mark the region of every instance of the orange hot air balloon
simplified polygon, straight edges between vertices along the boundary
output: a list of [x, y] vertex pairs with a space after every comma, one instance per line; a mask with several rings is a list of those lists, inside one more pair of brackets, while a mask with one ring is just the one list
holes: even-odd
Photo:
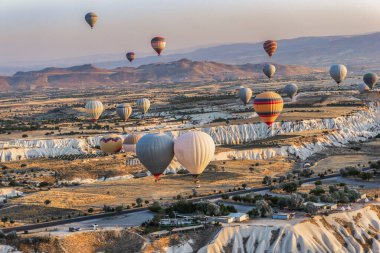
[[166, 38], [162, 37], [156, 36], [158, 37], [154, 37], [151, 41], [151, 44], [152, 48], [156, 51], [158, 55], [161, 55], [161, 52], [165, 49], [166, 43], [165, 39]]
[[256, 96], [254, 100], [253, 105], [254, 109], [259, 116], [262, 120], [262, 121], [268, 125], [268, 127], [272, 125], [272, 124], [277, 118], [281, 112], [283, 108], [283, 101], [282, 97], [278, 94], [274, 92], [265, 92]]
[[268, 40], [264, 42], [263, 47], [265, 51], [266, 51], [269, 56], [269, 57], [273, 57], [271, 56], [276, 52], [277, 46], [277, 42], [272, 40]]
[[126, 54], [126, 58], [130, 61], [128, 62], [132, 62], [135, 58], [136, 56], [134, 52], [129, 52]]

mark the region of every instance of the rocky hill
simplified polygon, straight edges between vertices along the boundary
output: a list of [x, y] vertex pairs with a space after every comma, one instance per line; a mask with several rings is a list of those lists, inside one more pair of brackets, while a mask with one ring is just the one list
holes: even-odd
[[[89, 64], [66, 68], [46, 68], [38, 71], [22, 72], [18, 72], [9, 77], [0, 77], [0, 88], [5, 90], [9, 89], [22, 90], [44, 87], [64, 88], [85, 87], [110, 86], [131, 83], [142, 83], [146, 82], [159, 83], [192, 82], [201, 82], [231, 80], [244, 79], [263, 77], [262, 70], [263, 64], [229, 65], [215, 62], [201, 61], [192, 61], [187, 59], [183, 59], [178, 61], [167, 63], [157, 63], [145, 65], [135, 68], [127, 67], [111, 69], [111, 70], [99, 68]], [[286, 65], [282, 65], [276, 64], [278, 76], [306, 75], [322, 70], [304, 66]]]

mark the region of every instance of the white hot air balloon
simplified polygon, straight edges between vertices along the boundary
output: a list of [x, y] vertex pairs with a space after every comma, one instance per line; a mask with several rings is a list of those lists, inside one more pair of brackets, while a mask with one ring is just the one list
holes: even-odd
[[102, 102], [95, 100], [90, 100], [92, 101], [88, 101], [85, 106], [86, 111], [89, 115], [90, 117], [93, 121], [95, 123], [99, 118], [100, 117], [104, 110], [104, 106], [103, 106]]
[[186, 133], [179, 136], [176, 140], [174, 144], [174, 152], [175, 156], [180, 164], [184, 166], [195, 178], [199, 176], [204, 170], [212, 159], [213, 159], [215, 151], [215, 144], [212, 138], [207, 134], [203, 132], [197, 131], [191, 131]]
[[360, 93], [364, 93], [370, 90], [370, 89], [365, 83], [361, 83], [360, 85], [359, 83], [358, 89]]
[[253, 93], [251, 89], [250, 88], [242, 87], [240, 88], [238, 93], [239, 97], [244, 104], [245, 105], [247, 105], [251, 98]]
[[330, 76], [335, 80], [338, 85], [344, 80], [345, 80], [347, 74], [347, 70], [346, 66], [345, 66], [341, 64], [335, 64], [337, 65], [332, 65], [330, 69]]
[[264, 75], [265, 74], [268, 78], [272, 78], [274, 75], [276, 71], [276, 67], [274, 65], [266, 63], [263, 68]]
[[139, 99], [136, 102], [137, 107], [142, 110], [144, 114], [148, 111], [150, 107], [150, 103], [149, 99], [143, 98]]
[[129, 104], [125, 103], [121, 104], [118, 104], [116, 108], [116, 112], [120, 118], [124, 121], [127, 121], [130, 116], [131, 116], [132, 112], [132, 108]]
[[289, 84], [288, 84], [284, 87], [283, 91], [289, 98], [293, 99], [297, 93], [298, 89], [297, 85], [292, 83]]

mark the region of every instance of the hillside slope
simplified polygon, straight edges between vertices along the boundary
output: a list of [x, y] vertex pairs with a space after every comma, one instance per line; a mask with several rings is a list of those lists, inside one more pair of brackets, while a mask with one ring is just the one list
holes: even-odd
[[[227, 80], [247, 79], [258, 77], [263, 77], [262, 70], [263, 64], [230, 65], [214, 62], [203, 61], [199, 62], [186, 59], [182, 59], [178, 61], [167, 63], [159, 63], [144, 65], [137, 68], [125, 67], [112, 69], [110, 70], [99, 68], [89, 64], [66, 68], [46, 68], [40, 71], [18, 72], [10, 77], [0, 77], [0, 87], [4, 89], [31, 89], [45, 87], [63, 88], [108, 86], [132, 83], [142, 83], [146, 82], [161, 83], [190, 82], [220, 81]], [[307, 75], [312, 73], [321, 71], [322, 70], [304, 66], [282, 65], [276, 64], [278, 76]]]

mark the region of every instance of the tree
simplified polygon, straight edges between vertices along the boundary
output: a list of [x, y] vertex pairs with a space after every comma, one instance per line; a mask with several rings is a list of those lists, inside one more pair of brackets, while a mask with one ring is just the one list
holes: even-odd
[[46, 205], [48, 205], [52, 202], [51, 201], [47, 199], [47, 200], [44, 201], [45, 206]]
[[88, 213], [93, 213], [94, 211], [94, 209], [93, 208], [89, 208], [88, 211]]
[[271, 185], [272, 183], [272, 178], [269, 176], [265, 176], [263, 179], [262, 184], [267, 185]]
[[317, 180], [315, 183], [316, 186], [318, 186], [322, 185], [322, 181], [321, 180]]
[[259, 200], [257, 201], [256, 202], [256, 208], [258, 211], [260, 215], [260, 217], [268, 217], [272, 215], [272, 209], [268, 202], [264, 200]]
[[360, 172], [360, 177], [363, 181], [364, 180], [368, 181], [373, 178], [373, 174], [371, 173], [363, 172], [361, 174]]
[[2, 217], [1, 220], [4, 224], [5, 226], [5, 223], [10, 219], [7, 217]]
[[320, 196], [325, 193], [325, 190], [324, 189], [320, 187], [317, 187], [315, 188], [311, 190], [310, 189], [310, 194], [313, 194], [317, 196]]
[[136, 201], [137, 206], [140, 207], [143, 202], [143, 199], [141, 198], [137, 198]]
[[149, 210], [156, 213], [160, 212], [162, 209], [162, 207], [161, 207], [159, 202], [155, 201], [154, 203], [153, 201], [153, 204], [149, 206]]
[[313, 215], [317, 214], [318, 210], [318, 208], [312, 203], [307, 203], [305, 209], [306, 212]]
[[288, 193], [292, 193], [296, 191], [297, 191], [298, 187], [298, 184], [297, 184], [293, 182], [289, 182], [291, 183], [286, 183], [282, 185], [282, 190], [283, 190]]
[[293, 194], [288, 198], [287, 199], [287, 205], [290, 210], [298, 210], [302, 208], [303, 207], [304, 199], [303, 197], [298, 194]]

